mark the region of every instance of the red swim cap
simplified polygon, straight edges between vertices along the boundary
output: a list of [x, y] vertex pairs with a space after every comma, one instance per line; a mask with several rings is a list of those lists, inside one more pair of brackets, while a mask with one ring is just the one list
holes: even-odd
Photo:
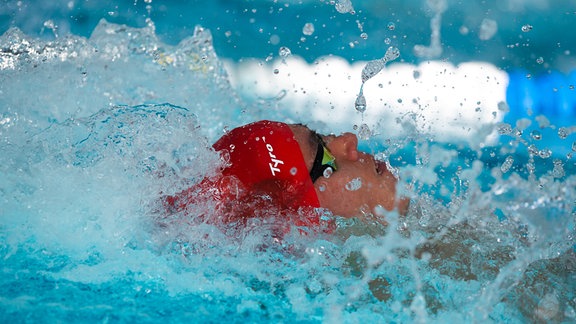
[[213, 145], [214, 149], [220, 152], [229, 164], [222, 172], [223, 176], [236, 176], [246, 188], [254, 193], [261, 193], [269, 195], [282, 207], [297, 210], [300, 206], [319, 207], [319, 202], [299, 145], [290, 127], [284, 123], [264, 120], [246, 125], [235, 129], [226, 134]]
[[164, 202], [170, 211], [181, 211], [193, 206], [197, 199], [208, 196], [217, 201], [221, 215], [220, 220], [226, 223], [240, 221], [244, 218], [268, 213], [279, 216], [287, 212], [298, 217], [292, 221], [296, 226], [319, 224], [319, 217], [315, 212], [307, 216], [294, 214], [301, 207], [315, 208], [321, 207], [299, 145], [290, 127], [284, 123], [264, 120], [240, 127], [227, 133], [214, 144], [213, 148], [220, 153], [226, 164], [218, 177], [204, 180], [196, 186], [183, 191], [173, 196], [166, 197]]

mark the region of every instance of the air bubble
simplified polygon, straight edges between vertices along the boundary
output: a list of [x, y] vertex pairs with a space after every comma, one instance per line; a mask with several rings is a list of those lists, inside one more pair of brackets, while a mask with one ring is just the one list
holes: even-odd
[[544, 62], [544, 58], [542, 57], [538, 57], [536, 61], [538, 64], [543, 64]]
[[320, 192], [324, 192], [326, 190], [326, 186], [322, 184], [322, 185], [319, 186], [318, 189]]
[[365, 40], [368, 38], [368, 34], [366, 33], [362, 33], [361, 32], [360, 37]]
[[279, 68], [278, 70], [277, 68], [273, 70], [274, 75], [275, 74], [278, 74], [279, 72]]
[[395, 30], [396, 27], [394, 23], [393, 22], [389, 22], [387, 25], [388, 30], [392, 31]]

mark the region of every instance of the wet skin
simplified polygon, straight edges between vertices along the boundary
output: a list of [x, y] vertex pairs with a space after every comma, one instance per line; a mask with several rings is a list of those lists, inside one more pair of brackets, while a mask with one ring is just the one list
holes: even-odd
[[[367, 212], [374, 213], [375, 207], [380, 206], [389, 211], [396, 209], [402, 214], [406, 213], [410, 201], [405, 198], [398, 198], [396, 194], [396, 186], [397, 180], [387, 168], [384, 162], [378, 161], [371, 155], [358, 150], [358, 140], [355, 134], [349, 133], [344, 133], [338, 136], [331, 135], [327, 136], [320, 135], [328, 149], [336, 159], [337, 170], [329, 178], [321, 177], [316, 180], [314, 184], [321, 206], [328, 209], [336, 215], [344, 217], [358, 217]], [[318, 147], [317, 134], [303, 125], [290, 125], [296, 140], [299, 144], [309, 171], [314, 161]], [[352, 186], [347, 189], [347, 184], [351, 183], [356, 184], [361, 183], [359, 188]]]

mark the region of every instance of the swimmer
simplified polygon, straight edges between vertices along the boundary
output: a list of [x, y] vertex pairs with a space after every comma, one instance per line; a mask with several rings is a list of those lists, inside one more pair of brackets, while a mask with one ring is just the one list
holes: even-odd
[[[227, 222], [239, 217], [252, 217], [255, 210], [263, 208], [284, 214], [308, 208], [312, 210], [319, 208], [327, 209], [334, 215], [348, 218], [359, 217], [366, 213], [374, 213], [375, 208], [383, 208], [388, 211], [397, 210], [401, 215], [406, 213], [409, 200], [398, 196], [396, 190], [397, 179], [388, 169], [385, 163], [377, 160], [371, 155], [358, 150], [358, 139], [353, 133], [344, 133], [338, 136], [332, 135], [320, 135], [301, 124], [289, 124], [264, 120], [236, 128], [224, 135], [212, 147], [220, 153], [225, 165], [216, 179], [206, 179], [197, 187], [186, 190], [174, 196], [167, 197], [166, 203], [172, 211], [181, 211], [191, 204], [201, 192], [209, 192], [220, 204], [221, 212], [226, 215]], [[306, 221], [294, 220], [295, 225], [310, 225], [318, 224], [318, 215], [313, 213]]]

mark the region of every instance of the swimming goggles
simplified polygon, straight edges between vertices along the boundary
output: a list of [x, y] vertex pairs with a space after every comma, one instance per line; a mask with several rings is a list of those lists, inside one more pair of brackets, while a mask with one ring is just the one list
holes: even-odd
[[337, 170], [337, 167], [335, 162], [335, 158], [327, 148], [325, 142], [319, 134], [316, 134], [318, 141], [318, 147], [315, 159], [312, 167], [310, 171], [310, 176], [313, 183], [321, 176], [328, 178], [332, 175], [333, 172]]

